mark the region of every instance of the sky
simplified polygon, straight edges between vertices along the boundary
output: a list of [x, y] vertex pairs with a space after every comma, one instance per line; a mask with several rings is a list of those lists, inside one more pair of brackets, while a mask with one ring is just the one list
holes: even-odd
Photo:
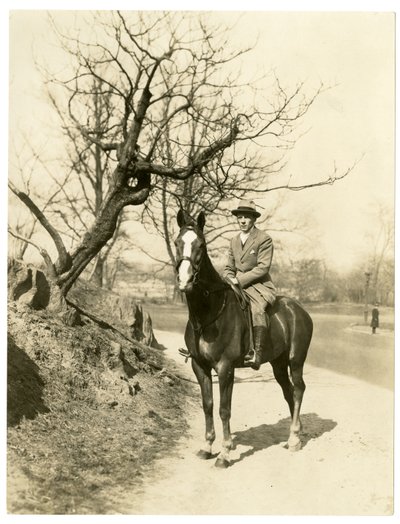
[[[295, 185], [327, 178], [336, 164], [339, 174], [358, 161], [353, 171], [344, 179], [332, 185], [299, 192], [283, 191], [285, 198], [280, 214], [284, 216], [300, 216], [305, 213], [311, 216], [311, 229], [307, 231], [310, 242], [310, 256], [324, 257], [333, 268], [345, 271], [363, 259], [367, 250], [366, 235], [375, 225], [370, 216], [378, 202], [393, 208], [394, 197], [394, 14], [389, 12], [280, 12], [243, 10], [242, 12], [210, 12], [209, 17], [236, 24], [232, 34], [232, 45], [252, 43], [258, 34], [257, 46], [242, 64], [243, 74], [251, 76], [256, 72], [274, 70], [280, 81], [289, 86], [305, 81], [305, 90], [311, 92], [322, 83], [329, 88], [319, 96], [304, 120], [305, 135], [300, 138], [289, 156], [283, 177], [291, 177], [291, 183]], [[47, 110], [40, 100], [41, 82], [32, 58], [33, 49], [41, 55], [46, 28], [44, 12], [14, 12], [11, 17], [10, 32], [10, 104], [11, 140], [15, 128], [22, 128], [33, 134], [38, 132], [40, 119], [47, 119]], [[258, 195], [253, 195], [260, 208], [267, 208], [277, 195], [273, 191], [262, 198]], [[281, 241], [292, 251], [297, 249], [295, 237], [291, 240], [286, 236]]]
[[[390, 13], [292, 13], [247, 13], [240, 19], [238, 39], [244, 39], [249, 27], [260, 35], [252, 66], [274, 68], [278, 77], [287, 81], [288, 85], [301, 81], [311, 86], [322, 83], [331, 88], [320, 95], [304, 122], [309, 131], [298, 142], [290, 156], [286, 172], [292, 176], [292, 184], [326, 178], [335, 163], [340, 173], [359, 159], [358, 164], [349, 176], [331, 186], [321, 187], [301, 192], [286, 194], [285, 207], [289, 213], [308, 211], [313, 213], [315, 233], [319, 240], [317, 247], [337, 269], [348, 268], [359, 259], [365, 248], [365, 233], [373, 227], [369, 214], [379, 202], [393, 208], [394, 199], [394, 15]], [[267, 206], [269, 196], [258, 202]]]

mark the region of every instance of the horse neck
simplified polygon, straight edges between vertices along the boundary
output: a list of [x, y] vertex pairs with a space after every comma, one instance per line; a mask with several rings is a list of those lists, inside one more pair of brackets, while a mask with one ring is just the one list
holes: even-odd
[[213, 291], [217, 288], [224, 287], [222, 278], [221, 277], [214, 267], [209, 257], [207, 252], [205, 252], [199, 272], [199, 280], [203, 289], [209, 291], [209, 292]]
[[207, 323], [214, 318], [216, 314], [221, 308], [225, 298], [224, 290], [226, 287], [223, 280], [214, 267], [206, 251], [199, 270], [199, 277], [198, 281], [194, 287], [192, 292], [186, 295], [190, 313], [196, 323], [201, 324]]

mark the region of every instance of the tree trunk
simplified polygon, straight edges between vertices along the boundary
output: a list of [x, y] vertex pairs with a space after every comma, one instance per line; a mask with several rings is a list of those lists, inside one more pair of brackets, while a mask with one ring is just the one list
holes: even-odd
[[90, 279], [90, 282], [99, 287], [103, 287], [104, 285], [105, 265], [105, 260], [101, 257], [99, 256], [96, 261], [96, 265], [94, 270]]
[[103, 202], [103, 204], [95, 221], [91, 228], [84, 236], [81, 243], [71, 255], [72, 264], [69, 269], [58, 278], [58, 284], [64, 297], [68, 292], [81, 273], [112, 237], [115, 231], [119, 214], [126, 205], [138, 205], [144, 202], [148, 196], [150, 189], [150, 175], [137, 173], [136, 176], [138, 182], [136, 186], [132, 187], [126, 184], [126, 179], [131, 176], [118, 168], [114, 174], [115, 184], [110, 190]]
[[55, 314], [59, 315], [66, 324], [72, 326], [79, 324], [81, 322], [79, 313], [75, 309], [68, 306], [60, 288], [54, 280], [42, 270], [26, 264], [21, 261], [13, 260], [9, 262], [8, 271], [8, 295], [9, 299], [29, 307], [36, 310], [46, 309]]
[[96, 220], [95, 224], [89, 232], [85, 234], [82, 242], [77, 250], [72, 257], [72, 264], [70, 269], [59, 277], [59, 285], [65, 297], [71, 287], [82, 272], [91, 261], [112, 237], [119, 211], [114, 209], [114, 213], [108, 213], [105, 217], [101, 216]]

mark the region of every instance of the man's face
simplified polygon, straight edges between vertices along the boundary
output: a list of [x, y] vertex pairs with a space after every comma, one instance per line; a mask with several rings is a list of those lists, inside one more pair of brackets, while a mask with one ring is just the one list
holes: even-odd
[[237, 215], [238, 224], [241, 231], [246, 233], [250, 231], [253, 226], [255, 222], [256, 218], [253, 214], [242, 213]]

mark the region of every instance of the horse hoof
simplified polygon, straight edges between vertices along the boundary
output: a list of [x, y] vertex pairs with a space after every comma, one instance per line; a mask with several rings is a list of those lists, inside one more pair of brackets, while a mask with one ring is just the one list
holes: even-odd
[[197, 453], [197, 457], [203, 460], [207, 460], [211, 458], [212, 458], [212, 453], [204, 450], [199, 450]]
[[288, 448], [290, 452], [295, 452], [300, 450], [302, 446], [301, 440], [297, 442], [292, 444], [288, 443]]
[[228, 468], [230, 466], [230, 462], [228, 460], [220, 458], [217, 458], [216, 462], [215, 463], [215, 467], [219, 468], [224, 469]]

